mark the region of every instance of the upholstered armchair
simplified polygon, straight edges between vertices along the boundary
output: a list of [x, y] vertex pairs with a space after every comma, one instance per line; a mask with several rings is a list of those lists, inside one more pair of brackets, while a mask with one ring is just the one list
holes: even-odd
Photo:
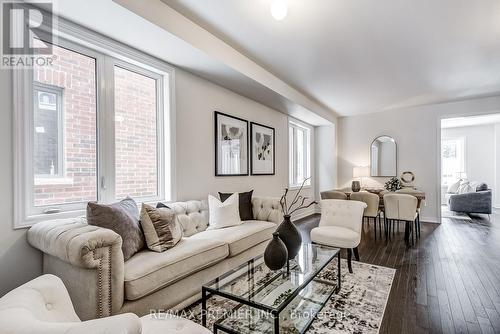
[[92, 320], [81, 322], [75, 311], [69, 295], [61, 279], [53, 275], [43, 275], [13, 290], [0, 299], [0, 333], [5, 334], [109, 334], [111, 333], [131, 334], [189, 333], [210, 334], [209, 330], [188, 320], [173, 316], [155, 317], [148, 315], [141, 318], [134, 314], [128, 313]]
[[352, 253], [359, 262], [359, 256], [357, 248], [361, 240], [361, 234], [363, 214], [364, 210], [367, 206], [364, 202], [329, 199], [321, 201], [321, 218], [318, 227], [311, 230], [311, 238], [312, 242], [328, 246], [347, 249], [348, 259], [348, 264], [349, 272], [352, 273]]

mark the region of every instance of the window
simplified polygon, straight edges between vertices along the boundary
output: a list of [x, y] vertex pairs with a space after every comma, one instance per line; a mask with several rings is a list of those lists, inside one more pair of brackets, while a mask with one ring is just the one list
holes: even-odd
[[[310, 167], [310, 129], [295, 122], [289, 121], [289, 183], [291, 187], [299, 187], [305, 179], [310, 177], [311, 168]], [[310, 179], [305, 184], [310, 186]]]
[[466, 171], [465, 160], [465, 140], [462, 136], [461, 138], [449, 139], [443, 139], [441, 147], [442, 151], [442, 184], [447, 186], [464, 176]]
[[[88, 201], [112, 202], [130, 196], [139, 202], [170, 200], [170, 154], [171, 150], [170, 91], [173, 69], [160, 61], [61, 19], [58, 26], [64, 30], [66, 38], [59, 37], [57, 43], [53, 45], [54, 60], [51, 66], [38, 66], [15, 73], [16, 118], [15, 158], [16, 172], [15, 202], [16, 226], [29, 225], [36, 221], [82, 214]], [[68, 32], [73, 32], [86, 31], [77, 35], [86, 40], [69, 37]], [[42, 33], [35, 38], [44, 39]]]

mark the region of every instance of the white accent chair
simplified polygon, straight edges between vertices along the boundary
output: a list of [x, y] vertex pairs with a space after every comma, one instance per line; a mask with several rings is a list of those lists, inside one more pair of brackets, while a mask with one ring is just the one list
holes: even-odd
[[154, 317], [150, 315], [139, 318], [136, 314], [128, 313], [92, 320], [81, 322], [75, 311], [69, 295], [61, 279], [53, 275], [43, 275], [32, 280], [6, 294], [0, 300], [0, 333], [5, 334], [105, 334], [134, 334], [189, 333], [210, 334], [209, 330], [186, 319], [168, 315]]
[[398, 222], [398, 230], [400, 221], [405, 222], [405, 234], [404, 238], [409, 246], [410, 242], [413, 246], [416, 233], [413, 232], [413, 225], [415, 225], [415, 229], [417, 232], [419, 228], [417, 219], [418, 215], [418, 199], [414, 196], [406, 194], [391, 194], [393, 193], [384, 195], [384, 216], [386, 221], [387, 235], [389, 237], [394, 234], [394, 224]]
[[318, 227], [311, 230], [311, 240], [315, 243], [338, 248], [345, 248], [347, 251], [349, 272], [352, 273], [352, 255], [353, 251], [357, 261], [359, 261], [359, 253], [357, 248], [361, 240], [361, 234], [363, 214], [364, 210], [367, 206], [366, 203], [358, 201], [351, 201], [330, 199], [320, 201], [321, 209], [321, 218]]

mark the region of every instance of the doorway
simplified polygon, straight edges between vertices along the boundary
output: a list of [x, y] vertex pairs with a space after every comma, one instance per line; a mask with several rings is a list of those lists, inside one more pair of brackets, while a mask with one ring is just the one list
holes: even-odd
[[440, 197], [441, 217], [445, 217], [466, 220], [471, 220], [470, 214], [488, 214], [488, 206], [490, 211], [500, 207], [500, 192], [496, 194], [500, 188], [500, 113], [484, 115], [441, 119], [441, 136], [440, 140], [441, 148]]

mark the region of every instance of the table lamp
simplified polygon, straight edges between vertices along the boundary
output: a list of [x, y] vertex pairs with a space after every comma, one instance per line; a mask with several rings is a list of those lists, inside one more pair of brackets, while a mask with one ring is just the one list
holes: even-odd
[[352, 183], [351, 188], [353, 192], [358, 192], [361, 190], [361, 186], [363, 182], [363, 177], [368, 177], [369, 175], [369, 167], [363, 166], [357, 166], [353, 167], [353, 178], [360, 178], [361, 182], [353, 179]]

